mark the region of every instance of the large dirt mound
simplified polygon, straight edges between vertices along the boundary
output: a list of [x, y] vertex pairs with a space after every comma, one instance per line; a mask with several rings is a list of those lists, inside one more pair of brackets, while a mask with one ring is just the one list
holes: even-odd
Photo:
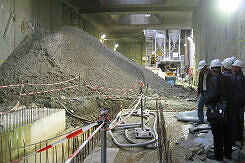
[[[129, 88], [138, 81], [143, 78], [145, 83], [148, 83], [150, 88], [151, 88], [157, 92], [169, 96], [178, 94], [175, 87], [173, 87], [153, 73], [132, 61], [121, 54], [113, 51], [105, 46], [92, 36], [85, 32], [79, 29], [71, 27], [65, 27], [60, 30], [51, 34], [43, 35], [35, 34], [27, 36], [16, 49], [7, 59], [0, 68], [0, 82], [5, 85], [17, 83], [22, 80], [35, 83], [54, 83], [54, 82], [67, 80], [80, 74], [85, 80], [90, 82], [95, 85], [116, 88], [120, 87]], [[6, 94], [6, 90], [2, 94]]]

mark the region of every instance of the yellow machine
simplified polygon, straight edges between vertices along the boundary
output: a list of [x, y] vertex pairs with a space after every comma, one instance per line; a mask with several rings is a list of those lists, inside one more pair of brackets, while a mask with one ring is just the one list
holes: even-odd
[[167, 77], [168, 76], [173, 76], [171, 77], [176, 76], [176, 67], [170, 67], [173, 65], [169, 64], [166, 66], [165, 72]]
[[176, 77], [176, 73], [177, 65], [172, 63], [163, 63], [160, 65], [159, 66], [165, 74], [165, 80], [171, 84], [171, 85], [175, 85]]

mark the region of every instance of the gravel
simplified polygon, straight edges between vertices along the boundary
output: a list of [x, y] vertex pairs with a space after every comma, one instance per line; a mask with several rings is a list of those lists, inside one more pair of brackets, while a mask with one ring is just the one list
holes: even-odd
[[[149, 70], [134, 62], [121, 54], [106, 47], [95, 38], [82, 30], [72, 27], [64, 27], [61, 29], [53, 33], [44, 35], [36, 34], [28, 35], [0, 67], [0, 85], [4, 85], [20, 83], [20, 81], [36, 83], [53, 83], [70, 79], [80, 74], [82, 78], [94, 85], [115, 88], [130, 88], [137, 82], [143, 78], [144, 83], [148, 83], [149, 87], [154, 93], [158, 93], [167, 96], [177, 96], [185, 95], [185, 90], [172, 86]], [[16, 101], [18, 97], [19, 89], [0, 89], [0, 103], [10, 103]], [[84, 89], [84, 93], [88, 93], [88, 89]], [[26, 87], [24, 91], [28, 91]]]

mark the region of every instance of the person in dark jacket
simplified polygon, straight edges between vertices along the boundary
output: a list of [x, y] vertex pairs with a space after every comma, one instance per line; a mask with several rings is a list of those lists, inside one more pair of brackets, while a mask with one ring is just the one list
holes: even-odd
[[221, 60], [215, 59], [213, 60], [212, 60], [210, 65], [212, 74], [214, 75], [212, 79], [211, 80], [210, 86], [208, 91], [208, 95], [206, 105], [211, 109], [216, 107], [217, 103], [223, 102], [223, 104], [225, 100], [226, 106], [224, 110], [219, 110], [219, 112], [224, 114], [223, 120], [219, 118], [210, 120], [210, 123], [213, 136], [214, 144], [214, 155], [208, 155], [208, 159], [213, 159], [218, 161], [222, 161], [223, 160], [223, 156], [225, 156], [225, 158], [229, 160], [231, 159], [232, 147], [232, 131], [235, 119], [234, 116], [233, 112], [232, 107], [234, 92], [234, 87], [232, 78], [232, 74], [230, 70], [226, 70], [222, 75], [221, 71], [221, 67], [222, 65], [220, 61]]
[[232, 73], [234, 74], [235, 82], [235, 88], [236, 94], [235, 99], [234, 106], [237, 112], [239, 118], [237, 118], [237, 125], [238, 127], [237, 136], [234, 141], [235, 141], [234, 144], [240, 146], [242, 145], [244, 140], [243, 139], [244, 120], [244, 116], [245, 94], [245, 79], [242, 71], [241, 68], [244, 67], [244, 63], [240, 60], [237, 60], [233, 63], [232, 68]]
[[199, 72], [200, 70], [198, 84], [197, 97], [201, 96], [200, 97], [198, 104], [198, 125], [200, 122], [200, 124], [204, 123], [204, 119], [203, 110], [205, 103], [207, 99], [207, 89], [208, 91], [210, 80], [211, 82], [212, 75], [209, 68], [208, 69], [207, 64], [205, 60], [201, 60], [199, 63], [198, 68]]

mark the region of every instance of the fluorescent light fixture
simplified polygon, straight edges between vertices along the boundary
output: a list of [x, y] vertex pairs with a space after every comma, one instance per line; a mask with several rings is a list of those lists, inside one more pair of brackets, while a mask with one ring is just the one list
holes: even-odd
[[102, 34], [101, 37], [102, 40], [105, 39], [106, 35], [104, 34]]
[[241, 0], [219, 0], [219, 7], [226, 12], [230, 13], [234, 11], [239, 7]]
[[152, 15], [149, 14], [145, 14], [145, 17], [150, 17]]

